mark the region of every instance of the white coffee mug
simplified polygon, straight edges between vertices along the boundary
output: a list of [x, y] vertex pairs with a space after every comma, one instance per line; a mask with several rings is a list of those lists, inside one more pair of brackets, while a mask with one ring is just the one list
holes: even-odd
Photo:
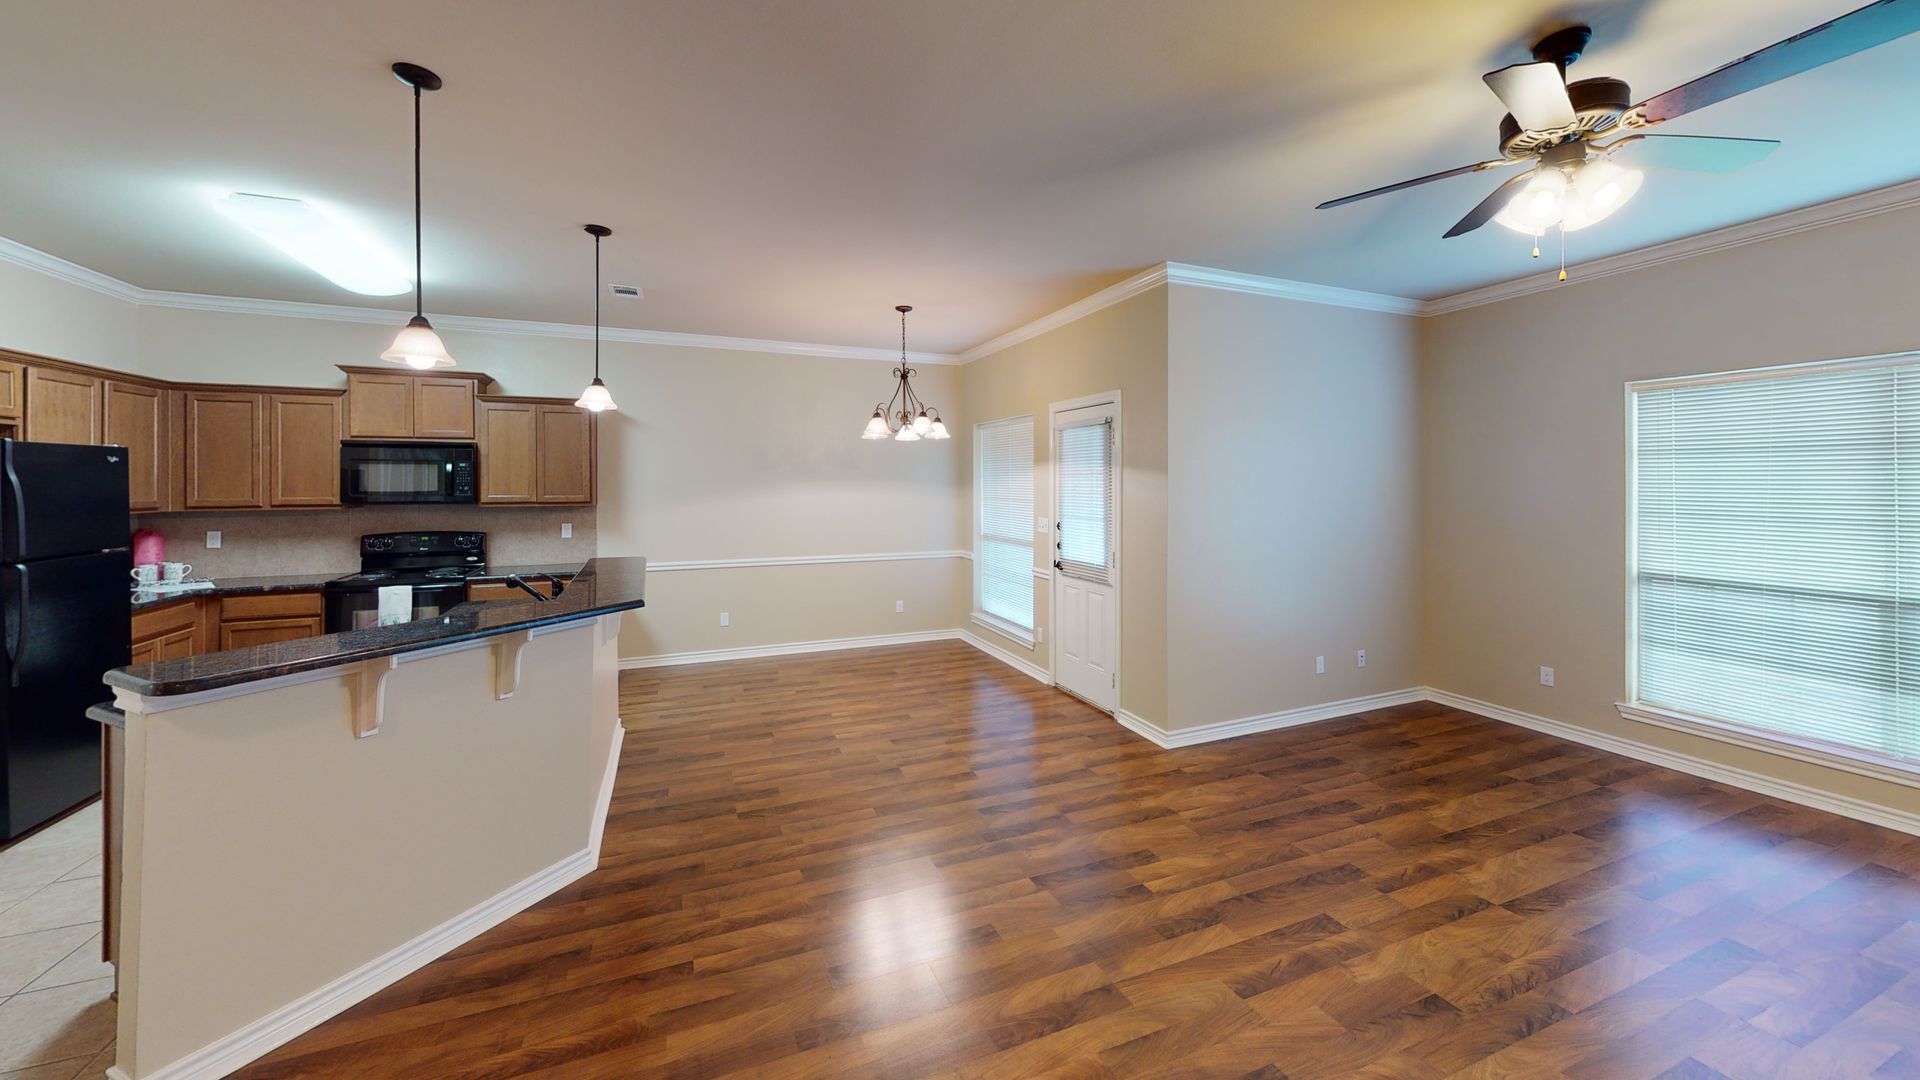
[[186, 578], [192, 569], [190, 564], [178, 562], [161, 563], [162, 579], [167, 582], [178, 582]]
[[157, 564], [151, 563], [144, 563], [133, 567], [131, 573], [132, 578], [137, 584], [150, 585], [158, 581], [161, 567]]

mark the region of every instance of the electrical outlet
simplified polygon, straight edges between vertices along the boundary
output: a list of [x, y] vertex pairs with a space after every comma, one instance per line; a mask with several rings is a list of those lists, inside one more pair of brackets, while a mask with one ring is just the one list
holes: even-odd
[[1555, 670], [1551, 667], [1545, 666], [1541, 666], [1539, 670], [1539, 676], [1540, 684], [1544, 686], [1551, 687], [1555, 686]]
[[895, 609], [896, 613], [904, 613], [904, 600], [896, 600], [896, 607]]
[[219, 549], [222, 545], [222, 532], [219, 530], [209, 530], [206, 533], [205, 548], [210, 549]]
[[1315, 657], [1315, 674], [1324, 674], [1326, 669], [1324, 655]]
[[719, 625], [722, 627], [729, 627], [730, 613], [722, 611], [719, 615]]
[[1367, 666], [1367, 653], [1365, 649], [1361, 649], [1357, 651], [1357, 667], [1364, 668]]
[[568, 539], [572, 538], [573, 532], [573, 528], [570, 522], [560, 524], [560, 535], [562, 539]]

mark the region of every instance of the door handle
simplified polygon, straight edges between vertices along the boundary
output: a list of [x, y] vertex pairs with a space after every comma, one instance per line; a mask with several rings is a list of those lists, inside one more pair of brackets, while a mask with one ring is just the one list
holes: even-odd
[[1062, 570], [1063, 568], [1061, 561], [1056, 560], [1051, 564], [1055, 570]]
[[7, 569], [18, 580], [17, 593], [19, 598], [11, 638], [7, 643], [7, 653], [9, 661], [9, 681], [12, 688], [18, 688], [21, 684], [21, 668], [27, 643], [27, 630], [30, 611], [29, 575], [25, 564], [15, 564]]

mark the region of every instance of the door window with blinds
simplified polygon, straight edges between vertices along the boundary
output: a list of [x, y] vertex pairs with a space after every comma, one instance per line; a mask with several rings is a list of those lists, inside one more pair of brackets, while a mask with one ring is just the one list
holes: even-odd
[[1034, 626], [1034, 495], [1033, 491], [1034, 425], [1031, 415], [975, 425], [977, 508], [977, 531], [975, 548], [976, 606], [981, 613], [1010, 627], [1030, 634]]
[[1056, 568], [1063, 574], [1101, 583], [1111, 582], [1113, 481], [1112, 424], [1109, 419], [1059, 428], [1055, 475], [1060, 488], [1056, 524], [1058, 533]]
[[1907, 357], [1631, 385], [1631, 656], [1634, 702], [1819, 750], [1824, 746], [1920, 766], [1920, 433], [1920, 357]]

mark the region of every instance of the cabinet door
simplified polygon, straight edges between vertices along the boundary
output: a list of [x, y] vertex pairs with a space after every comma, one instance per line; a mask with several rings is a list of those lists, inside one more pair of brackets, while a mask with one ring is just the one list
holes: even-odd
[[9, 418], [19, 418], [22, 412], [24, 401], [24, 392], [25, 366], [16, 362], [0, 360], [0, 417]]
[[415, 378], [413, 432], [416, 437], [465, 440], [475, 438], [475, 382], [465, 378], [422, 376]]
[[103, 382], [98, 378], [57, 369], [29, 367], [26, 374], [25, 438], [32, 441], [95, 445], [102, 444]]
[[536, 406], [538, 426], [536, 500], [543, 503], [589, 503], [593, 501], [594, 452], [592, 415], [585, 410], [567, 406], [542, 404]]
[[130, 665], [138, 665], [154, 662], [159, 659], [158, 652], [158, 639], [145, 641], [136, 641], [131, 644], [130, 657]]
[[200, 391], [188, 391], [184, 393], [186, 509], [261, 508], [267, 506], [265, 401], [261, 394]]
[[480, 402], [478, 409], [479, 483], [480, 491], [479, 502], [486, 504], [528, 504], [536, 501], [536, 446], [537, 438], [536, 405], [523, 402]]
[[243, 648], [319, 636], [322, 632], [322, 619], [316, 616], [269, 619], [252, 619], [235, 622], [223, 622], [220, 627], [220, 650]]
[[410, 375], [349, 373], [347, 401], [349, 437], [357, 439], [370, 438], [409, 438], [414, 436], [415, 386], [417, 379]]
[[196, 654], [195, 632], [192, 628], [178, 630], [162, 637], [153, 642], [154, 654], [153, 659], [157, 661], [185, 658]]
[[168, 487], [169, 442], [166, 436], [165, 392], [161, 388], [109, 379], [104, 390], [105, 443], [126, 446], [129, 452], [130, 511], [157, 511], [163, 509]]
[[270, 418], [271, 504], [276, 507], [324, 507], [340, 505], [340, 455], [342, 399], [336, 395], [274, 394], [269, 399]]

